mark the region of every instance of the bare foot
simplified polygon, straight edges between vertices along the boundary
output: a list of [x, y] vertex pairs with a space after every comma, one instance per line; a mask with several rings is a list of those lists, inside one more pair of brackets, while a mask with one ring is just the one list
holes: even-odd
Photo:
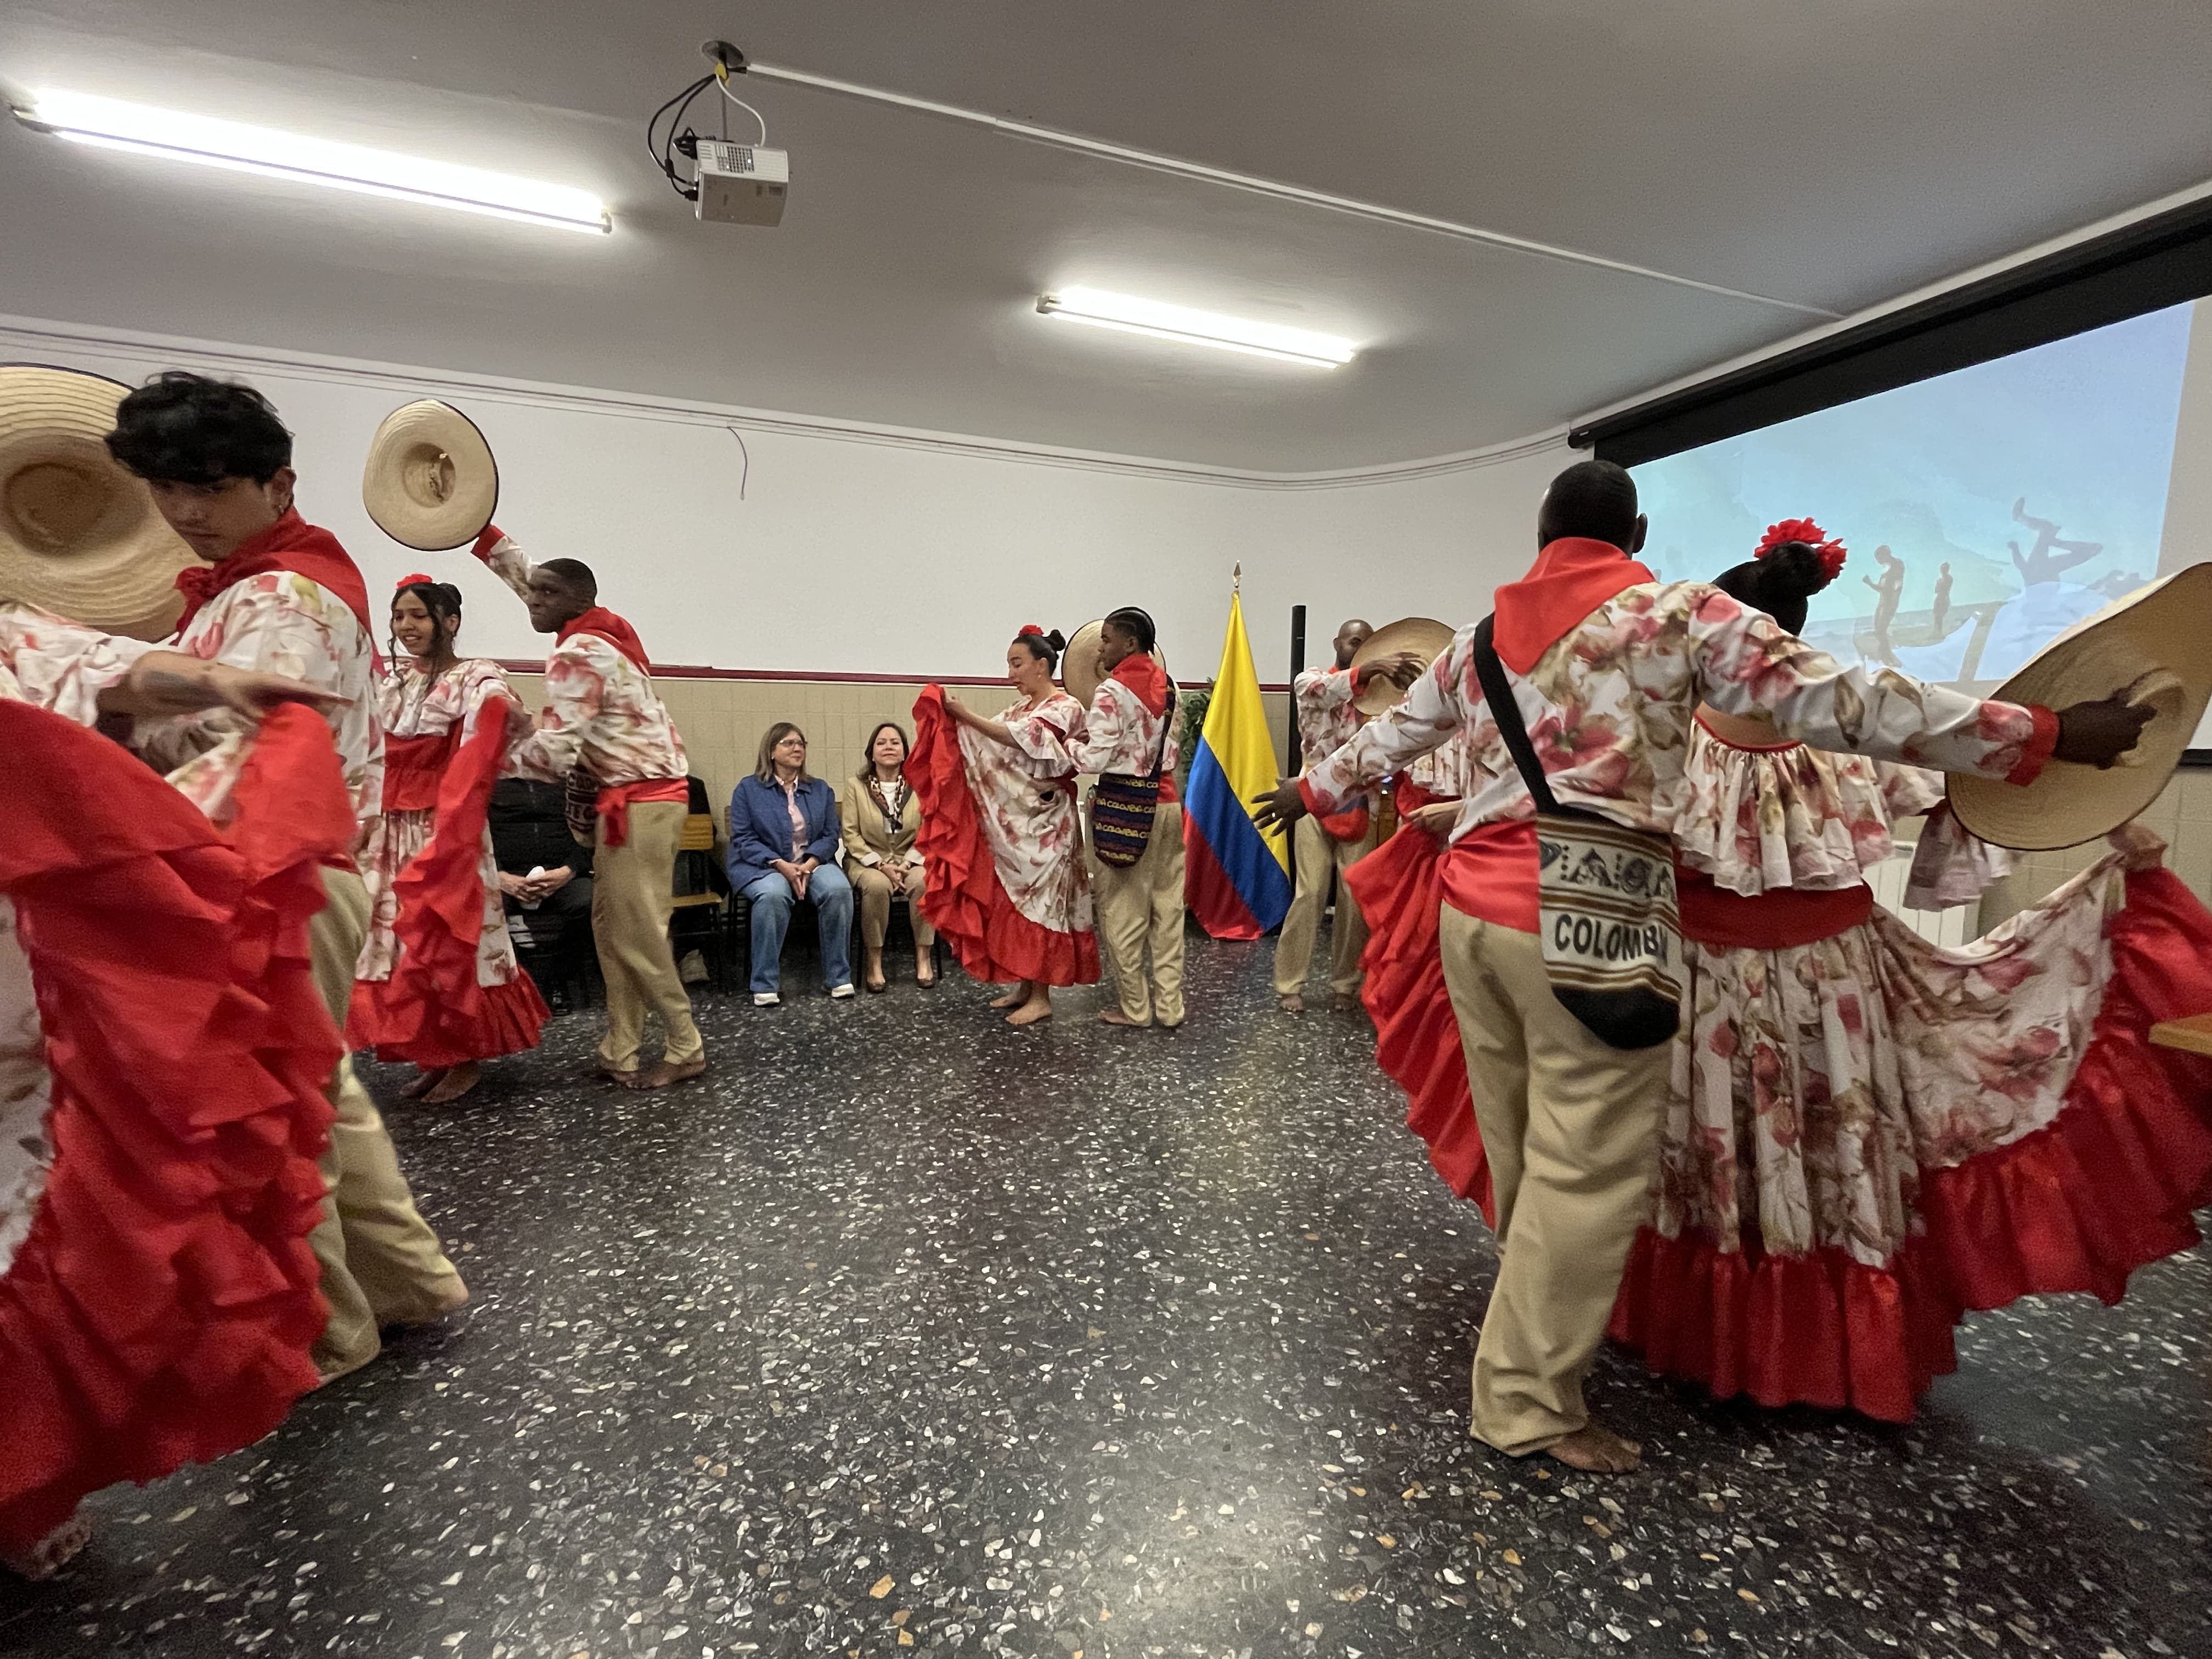
[[0, 1565], [26, 1579], [36, 1582], [49, 1578], [85, 1547], [90, 1537], [90, 1526], [79, 1516], [73, 1515], [27, 1552], [21, 1554], [0, 1551]]
[[1591, 1473], [1626, 1474], [1641, 1468], [1640, 1446], [1594, 1421], [1544, 1449], [1548, 1455], [1577, 1470]]
[[473, 1090], [480, 1080], [480, 1068], [476, 1062], [468, 1062], [443, 1073], [433, 1088], [422, 1097], [426, 1104], [439, 1105], [458, 1101]]
[[1358, 997], [1353, 994], [1340, 992], [1334, 994], [1332, 1000], [1333, 1010], [1339, 1012], [1358, 1012], [1361, 1006]]
[[677, 1063], [664, 1060], [650, 1067], [621, 1079], [625, 1087], [640, 1091], [659, 1090], [701, 1076], [708, 1066], [702, 1055], [687, 1062]]
[[422, 1097], [438, 1085], [446, 1074], [444, 1068], [418, 1068], [417, 1074], [402, 1091], [402, 1098], [413, 1099]]
[[917, 955], [915, 964], [915, 983], [918, 988], [927, 989], [933, 987], [936, 982], [936, 975], [933, 959], [926, 955]]
[[581, 1075], [588, 1079], [603, 1079], [627, 1085], [637, 1074], [635, 1066], [618, 1067], [601, 1057], [595, 1055], [583, 1068]]
[[1040, 986], [1036, 994], [1032, 995], [1007, 1017], [1007, 1024], [1017, 1027], [1030, 1025], [1051, 1018], [1054, 1012], [1048, 992]]
[[1006, 994], [994, 1000], [989, 1005], [994, 1010], [1005, 1011], [1021, 1007], [1031, 999], [1031, 988], [1027, 981], [1017, 986]]
[[1152, 1023], [1148, 1020], [1141, 1021], [1131, 1019], [1117, 1007], [1103, 1010], [1097, 1015], [1099, 1024], [1113, 1026], [1136, 1029], [1147, 1026]]

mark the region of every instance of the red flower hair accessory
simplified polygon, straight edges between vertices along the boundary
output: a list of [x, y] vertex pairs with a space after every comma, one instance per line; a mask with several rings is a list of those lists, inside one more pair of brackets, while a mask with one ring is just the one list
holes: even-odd
[[1044, 630], [1039, 626], [1034, 623], [1023, 625], [1018, 631], [1018, 637], [1027, 637], [1033, 636], [1040, 638], [1044, 637]]
[[1770, 526], [1754, 551], [1754, 558], [1764, 558], [1777, 547], [1790, 543], [1802, 543], [1812, 547], [1819, 559], [1825, 576], [1832, 581], [1840, 572], [1847, 559], [1847, 550], [1840, 541], [1828, 538], [1817, 522], [1809, 518], [1783, 520]]
[[395, 585], [395, 592], [418, 585], [435, 585], [434, 579], [427, 574], [416, 573], [402, 576]]

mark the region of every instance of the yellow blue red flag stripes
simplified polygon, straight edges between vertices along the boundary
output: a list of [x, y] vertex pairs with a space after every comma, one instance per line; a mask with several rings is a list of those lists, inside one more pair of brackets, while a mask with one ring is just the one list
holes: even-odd
[[1214, 938], [1255, 939], [1281, 924], [1291, 897], [1288, 851], [1280, 832], [1263, 832], [1254, 822], [1247, 801], [1275, 787], [1281, 775], [1243, 619], [1240, 596], [1233, 590], [1227, 634], [1201, 738], [1189, 771], [1184, 818], [1187, 902], [1205, 930]]

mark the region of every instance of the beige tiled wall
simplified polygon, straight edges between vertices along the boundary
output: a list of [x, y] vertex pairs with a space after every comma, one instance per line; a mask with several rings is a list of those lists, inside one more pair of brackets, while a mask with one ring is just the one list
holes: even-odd
[[[811, 770], [837, 786], [858, 770], [867, 735], [882, 720], [895, 720], [912, 736], [912, 709], [923, 684], [706, 678], [665, 675], [654, 681], [683, 737], [694, 773], [706, 780], [718, 817], [738, 779], [753, 768], [760, 739], [769, 726], [783, 719], [796, 721], [809, 737]], [[960, 698], [981, 711], [995, 714], [1012, 700], [1009, 686], [956, 687]], [[1287, 709], [1287, 693], [1262, 694], [1279, 749]], [[534, 708], [542, 701], [542, 676], [514, 672], [509, 677]]]
[[[2212, 769], [2191, 769], [2179, 772], [2140, 820], [2167, 841], [2167, 865], [2201, 898], [2212, 904]], [[1984, 931], [2042, 897], [2101, 855], [2107, 845], [2100, 841], [2082, 847], [2026, 854], [2013, 875], [1985, 894], [1980, 920]]]

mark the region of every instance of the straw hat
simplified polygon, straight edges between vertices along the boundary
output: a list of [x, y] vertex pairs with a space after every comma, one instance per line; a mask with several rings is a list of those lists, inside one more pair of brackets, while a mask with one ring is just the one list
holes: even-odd
[[2212, 701], [2212, 562], [2196, 564], [2135, 592], [2062, 633], [1998, 690], [1996, 700], [2058, 708], [2122, 692], [2154, 711], [2136, 748], [2107, 769], [2053, 760], [2026, 787], [1960, 774], [1949, 779], [1950, 804], [1961, 825], [1984, 841], [2017, 850], [2051, 850], [2094, 840], [2138, 815], [2158, 798]]
[[[1062, 682], [1068, 694], [1087, 708], [1107, 674], [1099, 659], [1103, 647], [1103, 621], [1091, 621], [1079, 628], [1070, 641], [1061, 659]], [[1151, 654], [1164, 671], [1168, 667], [1164, 653], [1156, 647]]]
[[[1423, 617], [1409, 617], [1393, 622], [1375, 631], [1355, 653], [1352, 665], [1355, 668], [1369, 666], [1388, 657], [1409, 651], [1430, 665], [1449, 647], [1456, 631], [1442, 622]], [[1369, 679], [1355, 700], [1355, 706], [1364, 714], [1377, 715], [1404, 699], [1406, 693], [1386, 679], [1376, 676]]]
[[476, 425], [456, 408], [437, 400], [422, 400], [403, 406], [384, 419], [372, 439], [363, 475], [362, 500], [370, 517], [396, 542], [421, 551], [443, 550], [471, 544], [492, 520], [499, 494], [498, 470], [490, 447]]
[[151, 640], [167, 636], [182, 605], [173, 583], [179, 572], [200, 562], [160, 515], [147, 486], [113, 459], [104, 443], [128, 386], [104, 377], [44, 365], [0, 365], [0, 600], [21, 599], [100, 629]]

